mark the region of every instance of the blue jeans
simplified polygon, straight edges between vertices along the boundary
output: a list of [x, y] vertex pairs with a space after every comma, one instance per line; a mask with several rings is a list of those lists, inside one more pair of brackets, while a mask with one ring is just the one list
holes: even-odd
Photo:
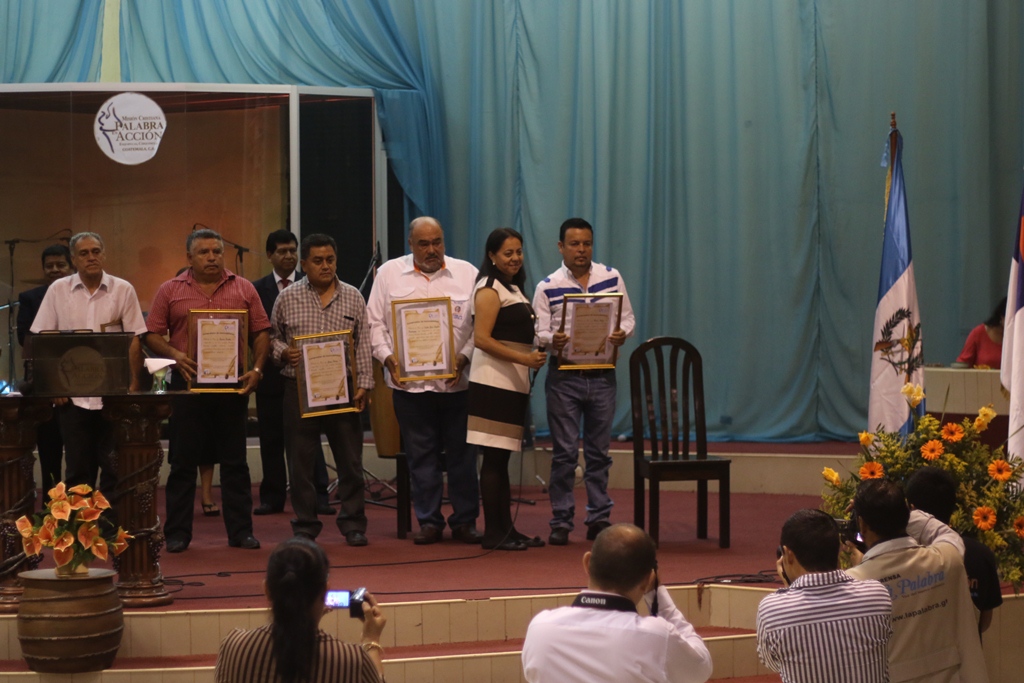
[[609, 452], [612, 425], [614, 416], [617, 384], [614, 370], [566, 371], [550, 366], [545, 383], [548, 422], [553, 442], [553, 449], [549, 491], [553, 516], [550, 524], [552, 528], [564, 527], [571, 530], [574, 526], [574, 496], [573, 491], [578, 455], [578, 447], [582, 422], [584, 465], [584, 480], [588, 500], [585, 524], [589, 525], [608, 520], [613, 503], [608, 494], [608, 474], [612, 462]]
[[412, 501], [416, 517], [421, 526], [433, 526], [443, 529], [446, 523], [441, 511], [443, 490], [442, 457], [447, 471], [448, 495], [453, 512], [447, 521], [451, 528], [474, 524], [479, 514], [479, 491], [477, 471], [477, 448], [466, 443], [467, 433], [467, 391], [446, 393], [432, 392], [413, 393], [396, 389], [393, 393], [393, 402], [410, 471]]

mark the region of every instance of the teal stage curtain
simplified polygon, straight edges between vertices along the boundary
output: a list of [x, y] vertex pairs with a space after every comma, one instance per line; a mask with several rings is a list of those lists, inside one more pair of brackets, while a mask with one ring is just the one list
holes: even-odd
[[104, 0], [3, 0], [0, 4], [0, 83], [59, 82], [86, 82], [99, 80]]
[[[683, 336], [704, 354], [709, 432], [716, 439], [802, 440], [849, 437], [866, 427], [869, 368], [881, 249], [885, 169], [879, 166], [893, 109], [905, 139], [904, 166], [927, 363], [950, 363], [967, 334], [1004, 294], [1024, 166], [1024, 6], [1017, 0], [770, 0], [416, 0], [229, 0], [168, 3], [122, 0], [122, 68], [125, 81], [273, 82], [374, 87], [382, 108], [388, 150], [413, 209], [439, 216], [445, 224], [449, 253], [477, 263], [488, 231], [507, 224], [524, 233], [530, 286], [558, 267], [557, 228], [568, 216], [583, 216], [595, 224], [595, 258], [622, 270], [638, 314], [636, 341], [657, 335]], [[41, 17], [8, 13], [5, 35], [36, 36]], [[626, 358], [620, 364], [617, 432], [629, 429]], [[533, 405], [538, 431], [546, 431], [540, 378]], [[8, 53], [2, 67], [11, 80], [27, 80], [30, 68], [11, 66]], [[29, 62], [55, 63], [57, 48], [41, 49]]]

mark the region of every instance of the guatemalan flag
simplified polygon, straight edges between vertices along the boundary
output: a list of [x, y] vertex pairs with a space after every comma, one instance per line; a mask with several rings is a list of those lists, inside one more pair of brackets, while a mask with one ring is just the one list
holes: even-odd
[[[881, 428], [906, 434], [913, 430], [913, 415], [908, 399], [901, 391], [905, 384], [921, 385], [923, 381], [923, 361], [920, 319], [912, 261], [908, 214], [902, 165], [902, 137], [894, 125], [889, 141], [891, 161], [887, 175], [885, 225], [877, 306], [874, 320], [868, 424], [869, 432]], [[921, 401], [914, 412], [923, 414], [925, 404]]]
[[1024, 273], [1021, 268], [1022, 251], [1024, 253], [1024, 195], [1022, 195], [1021, 207], [1011, 264], [1005, 316], [1000, 377], [1002, 385], [1010, 391], [1009, 436], [1006, 452], [1011, 455], [1024, 456], [1024, 432], [1021, 428], [1024, 424], [1024, 314], [1021, 310], [1024, 305]]

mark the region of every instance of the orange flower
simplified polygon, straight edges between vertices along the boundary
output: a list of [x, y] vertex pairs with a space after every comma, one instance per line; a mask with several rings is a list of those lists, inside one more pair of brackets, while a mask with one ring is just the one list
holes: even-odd
[[1013, 523], [1014, 528], [1016, 533], [1018, 537], [1024, 539], [1024, 516], [1020, 516], [1015, 519]]
[[33, 537], [25, 537], [22, 539], [24, 552], [28, 556], [38, 555], [41, 551], [43, 545], [37, 537], [31, 536]]
[[79, 527], [77, 535], [79, 541], [84, 548], [89, 549], [96, 540], [100, 538], [100, 533], [96, 524], [88, 523]]
[[134, 537], [128, 534], [124, 529], [119, 527], [116, 539], [110, 544], [115, 554], [118, 555], [128, 548], [128, 541]]
[[976, 527], [983, 531], [988, 531], [994, 528], [996, 523], [996, 512], [991, 508], [986, 506], [982, 506], [975, 509], [973, 516], [973, 521]]
[[88, 495], [93, 490], [91, 486], [83, 483], [75, 486], [67, 490], [71, 493], [78, 494], [84, 496]]
[[838, 488], [841, 484], [841, 479], [839, 474], [831, 468], [825, 467], [822, 473], [823, 478], [832, 486]]
[[16, 522], [16, 527], [23, 538], [30, 538], [33, 533], [33, 527], [32, 523], [27, 516], [21, 516]]
[[942, 438], [946, 441], [952, 443], [956, 443], [963, 439], [964, 435], [964, 430], [960, 425], [953, 423], [948, 423], [943, 426], [941, 433]]
[[61, 482], [48, 491], [48, 495], [51, 501], [67, 500], [65, 483]]
[[921, 456], [926, 460], [933, 461], [940, 457], [945, 451], [942, 442], [938, 440], [929, 441], [921, 447]]
[[81, 510], [78, 514], [76, 518], [84, 522], [93, 522], [100, 518], [102, 513], [99, 509], [90, 507], [91, 508]]
[[92, 507], [92, 503], [91, 499], [78, 495], [73, 495], [70, 499], [70, 505], [72, 510], [79, 510]]
[[57, 566], [60, 567], [67, 565], [74, 557], [74, 549], [70, 547], [60, 549], [54, 548], [53, 556]]
[[45, 524], [40, 528], [36, 538], [45, 546], [52, 546], [54, 539], [54, 528]]
[[867, 462], [859, 469], [859, 476], [861, 480], [874, 479], [882, 479], [884, 474], [884, 469], [880, 463], [874, 462]]
[[871, 445], [875, 439], [875, 435], [869, 432], [864, 431], [859, 433], [858, 437], [860, 445], [867, 447]]
[[111, 508], [110, 504], [103, 494], [99, 490], [93, 491], [92, 502], [94, 507], [101, 510], [105, 510]]
[[989, 464], [987, 470], [989, 475], [998, 482], [1007, 482], [1012, 476], [1012, 468], [1006, 460], [998, 459]]
[[91, 551], [95, 557], [105, 561], [108, 557], [108, 546], [106, 541], [102, 537], [98, 537], [92, 542]]
[[75, 541], [74, 536], [68, 531], [64, 531], [61, 536], [56, 538], [54, 542], [54, 546], [55, 550], [63, 550], [72, 547]]
[[69, 519], [72, 508], [66, 498], [62, 500], [52, 500], [50, 504], [50, 514], [56, 519], [67, 521]]

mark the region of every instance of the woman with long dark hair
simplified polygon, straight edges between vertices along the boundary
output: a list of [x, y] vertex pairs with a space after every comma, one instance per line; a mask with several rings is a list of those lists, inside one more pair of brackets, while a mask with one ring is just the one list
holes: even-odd
[[366, 593], [363, 608], [362, 645], [344, 643], [319, 629], [319, 622], [324, 613], [329, 564], [323, 550], [312, 540], [298, 536], [281, 543], [270, 556], [264, 587], [272, 608], [272, 621], [264, 626], [253, 630], [234, 629], [222, 642], [216, 666], [216, 682], [222, 683], [379, 683], [384, 680], [382, 658], [383, 651], [379, 642], [386, 620], [372, 595]]
[[508, 467], [511, 452], [520, 450], [530, 390], [529, 371], [541, 368], [546, 361], [546, 354], [534, 348], [534, 313], [522, 289], [525, 283], [523, 264], [522, 235], [510, 228], [500, 228], [491, 232], [486, 243], [484, 260], [480, 268], [473, 301], [475, 347], [471, 365], [468, 401], [469, 413], [467, 442], [480, 445], [483, 458], [480, 479], [485, 525], [482, 547], [486, 549], [519, 550], [544, 545], [539, 537], [528, 537], [515, 530], [510, 509], [511, 497]]
[[1001, 356], [1004, 327], [1004, 319], [1007, 300], [1005, 296], [997, 305], [988, 319], [983, 323], [972, 329], [957, 360], [958, 363], [964, 363], [972, 367], [978, 367], [994, 369], [1001, 369]]

